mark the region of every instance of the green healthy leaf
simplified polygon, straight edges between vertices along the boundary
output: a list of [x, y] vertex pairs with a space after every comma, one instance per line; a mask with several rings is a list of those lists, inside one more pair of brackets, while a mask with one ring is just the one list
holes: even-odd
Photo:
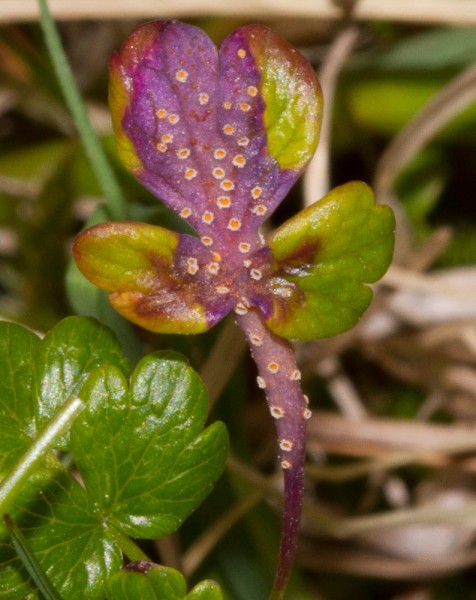
[[[27, 451], [32, 442], [32, 438], [36, 430], [36, 405], [33, 393], [35, 382], [35, 374], [34, 363], [40, 347], [41, 341], [37, 335], [19, 325], [0, 321], [0, 480], [8, 474], [22, 454]], [[24, 498], [33, 498], [54, 476], [59, 463], [52, 454], [37, 465], [28, 483], [22, 491]], [[11, 506], [13, 515], [16, 509]], [[0, 536], [3, 528], [0, 524]], [[1, 573], [0, 580], [5, 576]]]
[[81, 317], [69, 317], [57, 324], [45, 337], [42, 343], [35, 362], [36, 379], [35, 384], [35, 400], [37, 404], [37, 426], [44, 426], [62, 404], [71, 396], [79, 393], [88, 375], [96, 368], [106, 364], [115, 365], [123, 372], [127, 372], [127, 363], [122, 354], [117, 340], [109, 330], [92, 319]]
[[186, 600], [222, 600], [223, 598], [221, 591], [218, 585], [214, 582], [205, 580], [196, 585], [191, 592], [187, 595]]
[[[30, 478], [29, 484], [34, 491], [38, 482], [49, 478], [51, 468], [55, 469], [56, 460], [45, 450], [29, 457], [29, 464], [36, 465], [28, 469], [25, 461], [21, 462], [38, 434], [73, 394], [77, 394], [90, 371], [102, 364], [112, 363], [125, 369], [125, 362], [119, 351], [118, 344], [109, 331], [91, 319], [79, 318], [69, 318], [58, 324], [42, 341], [33, 333], [17, 325], [4, 322], [0, 323], [0, 474], [14, 487], [2, 487], [1, 502], [11, 503], [10, 495], [17, 495], [20, 482], [23, 488], [26, 477]], [[42, 457], [46, 453], [46, 462], [41, 466]], [[21, 479], [16, 478], [15, 473], [22, 473]], [[61, 447], [62, 442], [58, 439], [56, 447]]]
[[[62, 398], [78, 393], [89, 404], [74, 424], [72, 445], [83, 476], [84, 488], [67, 472], [53, 453], [46, 456], [31, 479], [17, 493], [11, 507], [11, 515], [41, 568], [64, 600], [104, 600], [106, 580], [121, 567], [125, 534], [136, 533], [151, 537], [175, 528], [206, 495], [223, 468], [227, 444], [225, 429], [219, 422], [203, 431], [207, 408], [206, 392], [197, 374], [177, 356], [166, 353], [145, 358], [135, 371], [129, 388], [124, 373], [124, 361], [110, 332], [92, 320], [78, 317], [64, 320], [41, 341], [33, 334], [16, 325], [0, 323], [0, 406], [3, 414], [0, 423], [7, 434], [0, 441], [8, 459], [4, 459], [5, 470], [27, 449], [36, 433], [36, 423], [42, 417], [48, 427], [47, 414], [62, 402]], [[0, 600], [37, 597], [33, 584], [11, 545], [4, 527], [0, 527]], [[44, 408], [39, 418], [35, 404], [38, 399]]]
[[[121, 547], [110, 534], [102, 514], [98, 512], [92, 500], [83, 488], [57, 464], [56, 477], [43, 486], [40, 493], [34, 495], [28, 490], [17, 502], [17, 515], [15, 519], [35, 557], [56, 589], [65, 600], [103, 600], [105, 583], [109, 576], [120, 568], [122, 561]], [[33, 588], [27, 574], [8, 541], [2, 536], [0, 540], [0, 599], [7, 600], [22, 598]]]
[[186, 592], [186, 585], [183, 576], [176, 570], [158, 565], [149, 565], [142, 572], [138, 570], [124, 570], [112, 577], [109, 583], [107, 596], [109, 600], [123, 600], [141, 598], [141, 600], [184, 600]]
[[13, 522], [9, 515], [5, 515], [4, 518], [11, 541], [24, 566], [34, 581], [45, 600], [62, 600], [38, 562], [28, 543], [20, 530]]
[[202, 581], [186, 596], [186, 584], [182, 575], [174, 569], [151, 563], [134, 563], [115, 575], [109, 580], [107, 596], [108, 600], [135, 600], [139, 598], [143, 600], [222, 600], [222, 595], [217, 585], [211, 581]]
[[[392, 258], [395, 223], [392, 210], [385, 206], [375, 206], [373, 193], [368, 186], [360, 182], [352, 182], [334, 189], [325, 197], [286, 222], [275, 233], [270, 243], [270, 247], [280, 268], [271, 284], [275, 289], [272, 312], [267, 321], [269, 327], [277, 334], [287, 338], [304, 340], [334, 335], [352, 327], [358, 320], [371, 301], [373, 291], [365, 284], [375, 282], [384, 274]], [[282, 293], [285, 287], [287, 294]]]
[[[79, 391], [90, 371], [99, 365], [111, 362], [125, 369], [125, 362], [112, 335], [102, 326], [90, 319], [70, 318], [58, 324], [42, 341], [33, 333], [15, 324], [0, 322], [0, 473], [5, 476], [29, 448], [39, 429], [49, 424], [48, 414], [53, 415], [64, 403], [70, 395]], [[85, 493], [64, 469], [53, 454], [49, 453], [36, 465], [27, 482], [15, 491], [11, 514], [20, 527], [25, 527], [27, 540], [44, 570], [50, 575], [57, 589], [62, 591], [70, 586], [80, 591], [89, 581], [92, 590], [103, 584], [109, 569], [120, 560], [120, 549], [109, 540], [104, 548], [103, 524], [90, 500]], [[0, 598], [23, 598], [31, 589], [29, 580], [7, 539], [5, 529], [0, 526]], [[95, 573], [88, 575], [83, 552], [93, 559], [95, 554], [99, 561]], [[107, 555], [109, 551], [118, 556], [116, 562]], [[76, 598], [84, 597], [78, 592]]]
[[49, 423], [32, 442], [20, 456], [0, 483], [0, 514], [9, 510], [25, 486], [30, 487], [30, 481], [35, 479], [36, 474], [41, 471], [46, 459], [52, 456], [52, 450], [57, 447], [59, 438], [68, 432], [75, 418], [84, 408], [84, 402], [78, 397], [72, 397], [61, 407]]
[[90, 403], [75, 422], [72, 431], [72, 445], [78, 467], [89, 492], [110, 523], [128, 535], [145, 538], [157, 537], [174, 530], [195, 508], [210, 491], [213, 483], [222, 472], [227, 450], [227, 438], [224, 426], [218, 422], [202, 431], [207, 414], [207, 398], [205, 389], [197, 374], [178, 355], [166, 352], [150, 355], [141, 361], [133, 374], [129, 391], [125, 378], [116, 368], [101, 369], [87, 381], [84, 392]]
[[[51, 490], [51, 483], [61, 471], [61, 467], [55, 457], [51, 455], [38, 467], [33, 476], [15, 499], [15, 504], [8, 509], [17, 525], [21, 520], [22, 526], [30, 528], [41, 519], [40, 512], [46, 513], [48, 509], [43, 506], [43, 511], [36, 510], [38, 506], [38, 497], [46, 490]], [[0, 522], [0, 600], [7, 600], [18, 598], [31, 598], [26, 594], [33, 593], [28, 574], [17, 555], [7, 534], [6, 528]], [[25, 513], [25, 506], [28, 510]], [[33, 597], [37, 598], [36, 593]]]
[[32, 394], [32, 389], [34, 385], [34, 371], [32, 367], [41, 342], [35, 334], [19, 325], [0, 321], [0, 473], [10, 466], [18, 453], [18, 447], [27, 444], [29, 440], [28, 436], [34, 432], [35, 404]]

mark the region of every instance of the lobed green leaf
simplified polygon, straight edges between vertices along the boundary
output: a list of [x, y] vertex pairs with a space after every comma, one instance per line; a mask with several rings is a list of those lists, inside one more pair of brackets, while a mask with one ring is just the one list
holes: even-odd
[[[368, 186], [360, 182], [352, 182], [334, 189], [325, 197], [286, 222], [275, 233], [269, 244], [278, 266], [276, 276], [270, 283], [274, 288], [273, 309], [267, 321], [269, 327], [277, 334], [287, 338], [305, 340], [335, 335], [348, 329], [356, 323], [371, 301], [372, 291], [366, 284], [375, 282], [384, 274], [390, 263], [393, 251], [395, 221], [391, 208], [384, 206], [375, 206], [373, 193]], [[282, 293], [283, 288], [287, 288], [287, 294]]]
[[74, 423], [72, 431], [72, 445], [77, 464], [88, 490], [111, 524], [129, 535], [145, 538], [160, 536], [177, 528], [211, 490], [213, 484], [222, 471], [227, 450], [227, 438], [224, 426], [218, 422], [202, 431], [207, 413], [207, 396], [203, 384], [196, 373], [178, 355], [171, 353], [157, 353], [144, 358], [136, 368], [129, 388], [123, 375], [115, 368], [100, 369], [87, 383], [84, 393], [89, 402], [87, 408]]
[[[125, 362], [112, 335], [92, 319], [72, 318], [59, 323], [42, 341], [32, 333], [16, 325], [0, 323], [0, 411], [0, 441], [4, 472], [26, 450], [36, 434], [38, 422], [47, 423], [48, 414], [72, 394], [79, 393], [88, 406], [73, 424], [71, 446], [84, 483], [84, 488], [67, 472], [53, 453], [47, 455], [37, 471], [15, 497], [11, 515], [41, 567], [65, 600], [104, 600], [106, 582], [122, 563], [122, 541], [126, 533], [153, 538], [177, 527], [208, 493], [223, 468], [227, 447], [227, 437], [223, 424], [217, 423], [203, 430], [207, 412], [206, 392], [198, 376], [177, 354], [162, 353], [147, 357], [138, 365], [129, 384], [125, 376]], [[0, 528], [0, 599], [37, 597], [37, 593], [8, 539], [4, 528]], [[204, 596], [216, 600], [220, 596]]]

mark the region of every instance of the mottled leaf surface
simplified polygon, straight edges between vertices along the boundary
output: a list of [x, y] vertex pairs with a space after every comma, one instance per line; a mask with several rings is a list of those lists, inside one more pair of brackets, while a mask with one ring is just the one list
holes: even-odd
[[196, 333], [203, 332], [227, 314], [232, 306], [230, 301], [217, 293], [215, 279], [220, 267], [219, 261], [198, 239], [189, 235], [176, 233], [160, 227], [138, 223], [103, 223], [88, 229], [77, 236], [74, 248], [75, 259], [80, 269], [90, 281], [110, 293], [109, 300], [119, 313], [132, 321], [150, 330], [165, 333]]
[[[111, 61], [110, 104], [121, 157], [126, 167], [154, 193], [191, 224], [201, 234], [214, 238], [216, 251], [229, 253], [231, 244], [236, 250], [239, 242], [257, 244], [257, 228], [283, 198], [313, 154], [317, 144], [322, 106], [320, 91], [312, 68], [297, 50], [265, 27], [259, 26], [244, 27], [233, 32], [224, 42], [219, 52], [204, 32], [193, 26], [173, 21], [158, 21], [141, 26], [132, 33]], [[228, 228], [232, 218], [238, 229]]]
[[277, 271], [270, 281], [270, 285], [275, 291], [272, 310], [267, 320], [268, 326], [277, 334], [294, 339], [310, 339], [334, 335], [354, 326], [372, 299], [372, 291], [366, 284], [374, 282], [384, 274], [392, 258], [395, 222], [391, 209], [385, 206], [375, 206], [373, 193], [367, 185], [359, 182], [352, 182], [334, 189], [325, 197], [286, 222], [274, 233], [269, 246], [278, 265]]

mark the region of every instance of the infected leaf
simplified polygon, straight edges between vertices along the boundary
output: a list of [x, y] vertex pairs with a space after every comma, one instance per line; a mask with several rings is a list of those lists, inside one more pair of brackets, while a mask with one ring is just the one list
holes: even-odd
[[[377, 281], [387, 270], [393, 251], [393, 239], [395, 224], [392, 210], [385, 206], [375, 206], [373, 193], [368, 186], [360, 182], [352, 182], [334, 189], [325, 197], [286, 222], [276, 231], [270, 242], [270, 248], [279, 267], [270, 284], [277, 292], [274, 296], [273, 309], [267, 320], [268, 325], [276, 334], [295, 339], [311, 339], [335, 335], [350, 328], [356, 323], [371, 301], [372, 292], [367, 284]], [[288, 294], [279, 293], [283, 288], [283, 281]]]

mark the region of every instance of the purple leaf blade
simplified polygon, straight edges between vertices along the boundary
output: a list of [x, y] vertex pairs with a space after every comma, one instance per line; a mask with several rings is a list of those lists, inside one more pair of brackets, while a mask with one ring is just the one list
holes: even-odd
[[111, 62], [110, 103], [122, 161], [140, 181], [201, 233], [222, 241], [215, 249], [222, 253], [243, 243], [255, 250], [259, 245], [257, 229], [278, 205], [310, 159], [317, 144], [322, 106], [320, 90], [311, 67], [297, 51], [270, 30], [261, 26], [244, 27], [234, 32], [225, 40], [219, 53], [205, 34], [193, 26], [169, 21], [146, 24], [134, 31]]
[[[210, 96], [215, 94], [217, 63], [217, 49], [203, 32], [195, 27], [172, 21], [156, 21], [141, 26], [132, 32], [123, 45], [119, 54], [114, 55], [111, 61], [110, 103], [114, 126], [119, 142], [120, 155], [126, 165], [141, 182], [179, 214], [185, 207], [194, 207], [194, 215], [185, 212], [182, 216], [195, 218], [205, 208], [208, 192], [197, 176], [200, 169], [201, 154], [216, 130], [216, 114], [210, 106]], [[124, 146], [128, 150], [133, 149], [137, 158], [135, 168], [131, 168], [131, 160], [124, 156]]]

